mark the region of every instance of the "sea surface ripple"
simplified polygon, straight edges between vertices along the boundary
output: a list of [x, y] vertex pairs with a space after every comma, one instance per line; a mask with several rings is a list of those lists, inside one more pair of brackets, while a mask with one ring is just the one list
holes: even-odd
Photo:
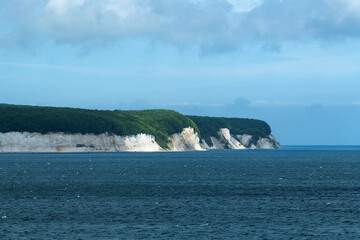
[[183, 152], [145, 153], [28, 154], [0, 154], [0, 239], [360, 239], [360, 148], [325, 149], [307, 148], [286, 148], [282, 150]]

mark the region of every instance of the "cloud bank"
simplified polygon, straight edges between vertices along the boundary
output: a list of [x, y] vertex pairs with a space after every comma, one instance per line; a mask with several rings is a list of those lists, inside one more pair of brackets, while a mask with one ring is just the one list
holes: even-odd
[[0, 4], [0, 44], [6, 47], [33, 43], [43, 39], [50, 39], [57, 42], [78, 45], [101, 45], [111, 42], [131, 38], [141, 38], [168, 43], [181, 48], [194, 44], [199, 45], [204, 52], [219, 52], [237, 50], [243, 43], [252, 42], [276, 46], [286, 41], [299, 41], [356, 38], [360, 37], [360, 2], [355, 0], [208, 0], [61, 0], [3, 0]]

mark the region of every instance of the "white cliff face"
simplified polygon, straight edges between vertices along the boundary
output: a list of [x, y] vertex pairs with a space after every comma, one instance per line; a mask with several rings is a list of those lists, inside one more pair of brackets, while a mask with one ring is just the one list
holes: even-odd
[[278, 143], [276, 142], [275, 138], [271, 135], [270, 135], [266, 138], [260, 138], [257, 143], [256, 146], [256, 148], [261, 149], [278, 149], [280, 147]]
[[247, 134], [243, 134], [245, 135], [236, 135], [236, 138], [239, 140], [241, 144], [245, 146], [249, 146], [250, 144], [250, 142], [252, 138], [252, 136]]
[[273, 146], [275, 149], [279, 149], [280, 147], [280, 145], [276, 140], [274, 136], [270, 134], [268, 137], [270, 141], [273, 145]]
[[236, 135], [236, 139], [238, 139], [242, 145], [246, 147], [248, 149], [256, 149], [256, 147], [252, 142], [252, 135], [244, 134], [242, 135]]
[[221, 141], [225, 143], [228, 147], [228, 148], [233, 149], [247, 149], [238, 141], [230, 134], [230, 130], [226, 128], [221, 128], [218, 133]]
[[123, 137], [115, 135], [105, 134], [96, 135], [92, 134], [72, 134], [54, 133], [44, 134], [23, 132], [25, 133], [15, 132], [11, 132], [7, 133], [0, 133], [0, 152], [106, 152], [129, 151], [159, 151], [163, 149], [155, 142], [154, 136], [143, 134], [139, 134], [132, 136], [127, 136]]
[[[52, 133], [46, 134], [23, 132], [25, 133], [15, 132], [10, 132], [8, 133], [0, 133], [0, 152], [108, 152], [131, 151], [146, 151], [150, 152], [155, 151], [163, 151], [156, 141], [154, 136], [143, 133], [131, 136], [120, 136], [106, 133], [98, 135], [90, 134], [74, 134]], [[194, 129], [189, 127], [190, 128], [184, 128], [182, 132], [177, 134], [173, 134], [170, 138], [171, 143], [170, 148], [171, 151], [192, 151], [204, 150], [200, 144], [200, 139]]]
[[170, 142], [171, 140], [170, 147], [169, 145], [171, 151], [195, 151], [204, 150], [204, 149], [200, 144], [200, 140], [197, 133], [195, 132], [193, 128], [189, 127], [188, 128], [184, 128], [182, 132], [181, 133], [177, 133], [170, 136]]
[[202, 139], [200, 144], [202, 148], [207, 150], [212, 148], [206, 143], [207, 142], [203, 139]]
[[[7, 133], [0, 133], [0, 152], [109, 152], [132, 151], [164, 151], [155, 140], [154, 136], [142, 133], [130, 136], [120, 136], [106, 133], [98, 135], [90, 134], [75, 134], [53, 133], [46, 134], [23, 132], [11, 132]], [[208, 149], [223, 149], [227, 148], [234, 149], [276, 149], [280, 147], [272, 135], [259, 139], [256, 144], [252, 143], [252, 135], [239, 135], [233, 136], [230, 131], [226, 128], [219, 129], [218, 136], [209, 137], [213, 146], [209, 146], [203, 138], [200, 145], [200, 140], [198, 134], [190, 127], [184, 129], [181, 133], [174, 134], [169, 137], [170, 142], [169, 147], [169, 151], [196, 151]]]
[[225, 144], [220, 141], [220, 140], [215, 137], [210, 137], [211, 142], [213, 146], [212, 145], [211, 149], [225, 149]]
[[257, 148], [262, 149], [273, 149], [273, 147], [268, 138], [260, 138], [257, 143], [256, 146]]
[[237, 136], [232, 135], [229, 129], [225, 128], [221, 128], [218, 133], [218, 137], [212, 136], [210, 139], [213, 146], [209, 146], [204, 139], [201, 140], [201, 144], [203, 148], [211, 150], [222, 149], [228, 148], [231, 149], [276, 149], [280, 147], [273, 136], [271, 135], [264, 138], [260, 138], [255, 145], [252, 141], [252, 136], [247, 134], [241, 135], [235, 135]]
[[146, 134], [141, 133], [136, 135], [124, 137], [124, 142], [125, 150], [130, 151], [143, 151], [147, 152], [158, 151], [162, 150], [162, 149], [157, 143], [154, 136]]

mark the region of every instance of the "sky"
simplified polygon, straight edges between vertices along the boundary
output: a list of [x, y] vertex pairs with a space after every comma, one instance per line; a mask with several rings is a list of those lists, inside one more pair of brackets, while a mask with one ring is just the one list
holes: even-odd
[[276, 138], [282, 145], [360, 145], [360, 1], [356, 0], [124, 0], [1, 0], [0, 5], [0, 103], [51, 106], [62, 106], [95, 109], [138, 109], [159, 108], [174, 109], [184, 114], [252, 118], [262, 119], [269, 123]]

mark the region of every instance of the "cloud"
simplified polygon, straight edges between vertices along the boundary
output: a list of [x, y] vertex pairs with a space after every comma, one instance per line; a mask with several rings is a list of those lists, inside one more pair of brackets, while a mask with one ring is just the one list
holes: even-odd
[[5, 0], [0, 2], [0, 23], [3, 28], [12, 29], [5, 32], [0, 31], [0, 44], [11, 43], [15, 45], [27, 44], [44, 39], [51, 39], [57, 42], [78, 45], [101, 45], [111, 42], [134, 37], [169, 43], [181, 48], [191, 45], [199, 45], [204, 53], [232, 51], [238, 49], [243, 43], [254, 42], [265, 46], [264, 49], [274, 49], [278, 51], [282, 42], [318, 39], [358, 38], [360, 34], [360, 4], [358, 0], [219, 0], [88, 0]]

